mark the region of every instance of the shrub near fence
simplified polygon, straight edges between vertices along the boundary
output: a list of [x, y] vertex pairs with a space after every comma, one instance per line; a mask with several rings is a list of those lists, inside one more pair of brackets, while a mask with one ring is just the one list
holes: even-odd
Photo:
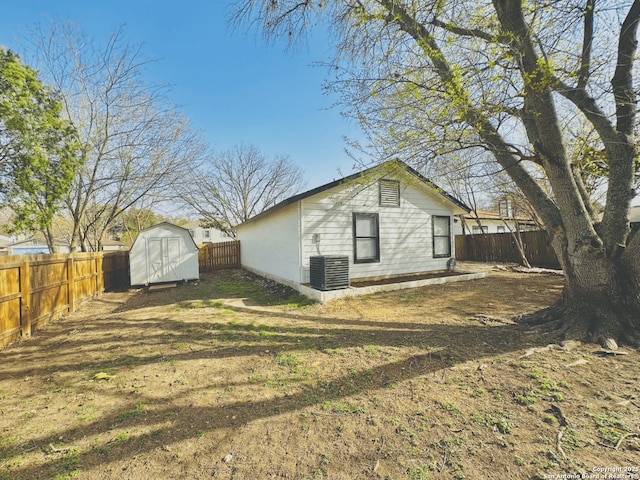
[[226, 268], [240, 267], [240, 241], [231, 241], [226, 242], [205, 244], [200, 246], [198, 254], [200, 271], [203, 272]]
[[[508, 233], [457, 235], [455, 239], [455, 249], [456, 259], [461, 260], [491, 262], [521, 262], [520, 256], [512, 234]], [[527, 231], [521, 233], [526, 256], [532, 266], [551, 268], [560, 268], [557, 258], [550, 244], [548, 234], [544, 231]]]
[[21, 336], [29, 336], [32, 331], [43, 327], [46, 323], [74, 310], [80, 302], [103, 292], [105, 288], [119, 288], [128, 285], [128, 252], [111, 252], [109, 253], [78, 253], [70, 255], [37, 255], [0, 257], [0, 346], [6, 345]]

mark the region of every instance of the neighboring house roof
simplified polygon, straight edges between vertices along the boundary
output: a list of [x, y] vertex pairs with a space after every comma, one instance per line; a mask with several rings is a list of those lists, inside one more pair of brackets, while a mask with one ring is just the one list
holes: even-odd
[[109, 246], [126, 247], [126, 245], [120, 241], [109, 238], [107, 238], [102, 242], [102, 246]]
[[[213, 226], [205, 227], [202, 226], [200, 220], [191, 220], [181, 225], [183, 228], [192, 229], [200, 228], [201, 229], [208, 229], [221, 230]], [[225, 223], [224, 221], [220, 220], [218, 221], [221, 225]]]
[[191, 220], [182, 225], [183, 228], [189, 229], [202, 228], [200, 225], [200, 222], [195, 220]]
[[[46, 245], [47, 243], [43, 235], [38, 232], [36, 235], [20, 240], [11, 243], [8, 247], [20, 246], [29, 245]], [[59, 247], [68, 247], [68, 243], [63, 240], [59, 239], [54, 239], [55, 245]]]
[[30, 237], [25, 239], [13, 242], [9, 245], [11, 247], [15, 246], [32, 245], [38, 245], [43, 243], [42, 241], [34, 237]]
[[[498, 212], [491, 211], [478, 209], [477, 210], [468, 212], [464, 216], [465, 219], [470, 220], [495, 220], [499, 221], [503, 219]], [[520, 216], [504, 218], [504, 220], [508, 220], [526, 222], [532, 222], [534, 221], [530, 218]]]
[[431, 190], [443, 197], [455, 206], [469, 213], [471, 209], [461, 201], [446, 192], [431, 181], [402, 161], [392, 160], [375, 166], [362, 171], [334, 181], [288, 198], [244, 222], [240, 225], [246, 224], [270, 214], [286, 206], [346, 183], [366, 176], [379, 170], [384, 171], [384, 166], [395, 166], [400, 167], [402, 171], [412, 176]]

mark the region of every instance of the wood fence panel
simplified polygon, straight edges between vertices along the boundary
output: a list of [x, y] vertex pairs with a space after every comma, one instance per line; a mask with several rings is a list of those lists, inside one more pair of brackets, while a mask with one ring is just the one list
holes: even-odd
[[29, 300], [31, 321], [31, 331], [36, 330], [44, 327], [49, 321], [54, 320], [69, 312], [69, 300], [70, 296], [69, 271], [67, 257], [63, 255], [38, 255], [34, 261], [29, 262], [29, 284], [30, 296]]
[[[461, 260], [492, 262], [511, 262], [520, 263], [521, 259], [513, 235], [508, 233], [460, 235], [455, 236], [455, 245], [456, 259]], [[559, 263], [550, 243], [547, 233], [543, 231], [520, 232], [524, 246], [525, 254], [532, 266], [551, 268], [560, 268]]]
[[121, 288], [129, 286], [128, 271], [128, 252], [111, 252], [107, 253], [79, 253], [71, 255], [41, 255], [7, 256], [0, 257], [0, 347], [7, 344], [22, 336], [29, 336], [32, 331], [43, 327], [50, 321], [58, 318], [74, 310], [78, 303], [102, 293], [104, 288]]
[[129, 268], [129, 252], [116, 251], [104, 253], [101, 260], [101, 267], [100, 271], [102, 272], [101, 281], [105, 291], [122, 289], [130, 287]]
[[74, 304], [69, 306], [71, 311], [75, 310], [77, 303], [89, 298], [100, 292], [98, 288], [98, 284], [97, 279], [98, 275], [97, 266], [97, 256], [92, 255], [91, 257], [81, 258], [74, 259], [74, 268], [72, 272], [73, 276], [69, 278], [71, 292], [73, 292]]
[[[7, 344], [22, 336], [29, 336], [32, 331], [43, 327], [49, 322], [73, 311], [80, 302], [100, 294], [105, 290], [121, 289], [129, 287], [129, 252], [104, 252], [102, 253], [79, 253], [68, 255], [44, 255], [4, 256], [0, 257], [0, 347]], [[235, 241], [216, 244], [207, 244], [199, 250], [200, 270], [206, 271], [240, 266], [240, 243]]]
[[20, 303], [20, 329], [19, 334], [26, 336], [31, 336], [31, 318], [32, 320], [30, 300], [31, 302], [31, 295], [29, 278], [30, 272], [30, 266], [28, 261], [23, 261], [19, 266], [20, 270], [19, 274], [20, 280], [20, 296], [21, 294]]
[[12, 341], [20, 335], [21, 305], [20, 278], [20, 264], [12, 265], [0, 265], [0, 346], [4, 345]]
[[228, 242], [215, 243], [202, 245], [199, 249], [198, 255], [199, 261], [199, 268], [201, 272], [212, 271], [218, 269], [240, 267], [240, 241], [230, 241]]

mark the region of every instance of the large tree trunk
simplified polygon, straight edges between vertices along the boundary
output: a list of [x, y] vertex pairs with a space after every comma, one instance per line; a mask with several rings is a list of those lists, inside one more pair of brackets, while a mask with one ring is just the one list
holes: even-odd
[[639, 271], [640, 235], [635, 235], [624, 254], [617, 260], [608, 257], [602, 249], [584, 249], [572, 252], [558, 239], [554, 239], [553, 245], [564, 270], [565, 280], [563, 295], [557, 304], [546, 310], [526, 316], [523, 320], [530, 323], [556, 322], [565, 338], [598, 343], [607, 349], [616, 350], [619, 341], [635, 345], [640, 344], [640, 278]]
[[54, 235], [50, 226], [47, 226], [43, 231], [43, 233], [46, 239], [47, 244], [49, 248], [50, 253], [53, 254], [58, 253]]

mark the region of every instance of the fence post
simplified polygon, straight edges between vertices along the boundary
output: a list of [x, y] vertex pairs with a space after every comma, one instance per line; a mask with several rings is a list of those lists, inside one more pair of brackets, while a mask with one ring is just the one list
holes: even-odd
[[20, 319], [21, 331], [21, 335], [25, 337], [31, 336], [31, 328], [30, 289], [30, 266], [28, 261], [20, 262], [19, 271], [21, 303]]
[[67, 268], [68, 290], [68, 299], [69, 311], [70, 313], [75, 311], [75, 263], [73, 257], [69, 257], [67, 260]]
[[96, 290], [97, 288], [96, 294], [101, 295], [104, 291], [104, 283], [103, 260], [103, 252], [96, 252], [95, 264], [96, 274]]

